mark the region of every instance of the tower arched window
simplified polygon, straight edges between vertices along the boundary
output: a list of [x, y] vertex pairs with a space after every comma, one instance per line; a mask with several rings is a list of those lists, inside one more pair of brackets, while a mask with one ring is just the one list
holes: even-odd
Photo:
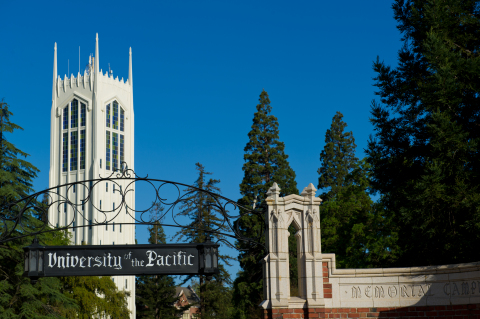
[[118, 170], [120, 166], [120, 163], [124, 161], [125, 147], [125, 138], [124, 134], [125, 122], [125, 111], [116, 100], [106, 105], [106, 170]]
[[76, 99], [74, 99], [63, 108], [62, 131], [62, 172], [75, 171], [78, 169], [85, 169], [85, 143], [86, 135], [85, 137], [86, 115], [86, 104]]

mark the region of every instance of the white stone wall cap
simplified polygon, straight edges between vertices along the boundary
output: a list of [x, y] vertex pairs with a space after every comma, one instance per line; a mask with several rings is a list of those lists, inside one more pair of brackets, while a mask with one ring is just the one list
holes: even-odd
[[373, 276], [389, 276], [396, 275], [400, 276], [411, 275], [413, 276], [418, 275], [431, 275], [445, 273], [462, 273], [476, 271], [480, 271], [480, 262], [465, 263], [435, 266], [413, 267], [389, 268], [377, 268], [355, 269], [336, 269], [335, 254], [327, 253], [322, 254], [322, 259], [324, 262], [328, 262], [329, 272], [329, 276], [333, 277], [349, 275], [357, 277], [361, 277], [366, 275]]
[[421, 282], [425, 282], [426, 278], [426, 276], [424, 275], [401, 275], [399, 276], [398, 277], [399, 283], [409, 283], [416, 282], [414, 283]]
[[382, 273], [383, 275], [383, 268], [366, 268], [364, 269], [355, 269], [355, 274], [359, 275], [366, 274], [370, 275], [371, 274], [375, 274]]

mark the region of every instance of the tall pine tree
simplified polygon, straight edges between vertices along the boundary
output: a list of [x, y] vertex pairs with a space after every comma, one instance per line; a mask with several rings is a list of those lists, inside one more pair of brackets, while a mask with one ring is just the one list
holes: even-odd
[[337, 111], [333, 118], [331, 126], [326, 132], [325, 137], [325, 145], [320, 155], [321, 166], [318, 170], [319, 175], [318, 189], [323, 189], [327, 192], [323, 192], [322, 199], [325, 201], [336, 196], [341, 188], [347, 186], [347, 175], [352, 172], [357, 165], [358, 160], [355, 155], [356, 144], [352, 132], [344, 132], [347, 125], [343, 120], [343, 114]]
[[381, 206], [373, 202], [369, 194], [369, 166], [365, 159], [360, 161], [355, 156], [355, 141], [352, 132], [344, 132], [347, 125], [343, 120], [343, 115], [338, 111], [332, 120], [331, 127], [326, 131], [324, 148], [321, 152], [320, 157], [321, 166], [318, 170], [319, 176], [319, 189], [323, 188], [321, 214], [322, 251], [336, 254], [337, 268], [359, 268], [379, 266], [389, 260], [390, 256], [388, 246], [392, 241], [392, 237], [383, 215]]
[[[23, 277], [23, 267], [24, 253], [22, 248], [31, 244], [33, 237], [25, 237], [0, 244], [0, 314], [6, 318], [56, 318], [71, 310], [79, 309], [74, 300], [63, 295], [61, 291], [62, 285], [59, 278], [41, 278], [36, 284], [32, 284], [29, 278]], [[7, 134], [11, 134], [21, 127], [11, 122], [10, 118], [13, 114], [9, 109], [9, 105], [2, 100], [0, 104], [0, 206], [3, 217], [12, 217], [18, 214], [14, 206], [11, 211], [5, 210], [2, 206], [24, 197], [33, 192], [32, 183], [38, 171], [36, 167], [21, 157], [25, 158], [29, 155], [19, 149], [7, 139]], [[30, 210], [23, 215], [22, 224], [23, 229], [18, 228], [13, 232], [12, 237], [21, 235], [23, 231], [27, 232], [39, 228], [42, 223], [34, 217], [37, 212]], [[41, 244], [54, 245], [64, 245], [68, 243], [68, 239], [61, 233], [49, 233], [37, 236]], [[1, 221], [0, 232], [3, 236], [7, 229], [13, 228], [13, 222], [7, 221]]]
[[[166, 319], [174, 319], [179, 318], [184, 311], [189, 308], [189, 306], [177, 308], [174, 303], [179, 299], [176, 295], [175, 284], [173, 278], [167, 275], [145, 275], [136, 277], [136, 298], [137, 318], [150, 318], [155, 319], [159, 318]], [[166, 236], [160, 223], [161, 219], [161, 214], [164, 209], [160, 204], [156, 203], [151, 211], [153, 225], [149, 226], [148, 229], [150, 235], [148, 241], [151, 244], [166, 244]]]
[[[121, 317], [128, 316], [126, 293], [118, 290], [110, 277], [77, 277], [41, 278], [34, 286], [28, 278], [23, 277], [23, 265], [24, 253], [22, 248], [32, 243], [32, 237], [25, 237], [0, 244], [0, 314], [6, 318], [88, 318], [100, 316]], [[23, 198], [33, 192], [32, 183], [38, 171], [31, 163], [18, 157], [27, 157], [26, 153], [17, 148], [7, 140], [7, 133], [12, 133], [20, 127], [9, 120], [12, 115], [7, 104], [3, 100], [0, 104], [0, 207], [9, 202]], [[25, 211], [22, 220], [22, 227], [18, 227], [12, 236], [16, 236], [36, 230], [40, 230], [46, 220], [46, 203], [37, 202], [35, 207], [39, 209]], [[68, 245], [70, 241], [68, 235], [61, 231], [41, 234], [36, 236], [41, 245]], [[9, 211], [1, 210], [2, 214], [16, 215], [18, 212], [14, 210]], [[7, 227], [13, 227], [12, 222], [6, 221]], [[0, 234], [4, 231], [1, 227], [5, 226], [2, 221], [0, 227]]]
[[[173, 237], [181, 240], [184, 238], [191, 242], [201, 243], [206, 241], [208, 235], [215, 242], [225, 237], [214, 231], [229, 231], [228, 225], [224, 222], [224, 218], [214, 198], [215, 194], [220, 194], [221, 190], [217, 185], [221, 180], [211, 178], [207, 179], [207, 176], [213, 174], [206, 171], [204, 166], [199, 163], [195, 163], [198, 176], [193, 186], [186, 189], [185, 191], [187, 195], [180, 209], [179, 215], [187, 217], [190, 221], [188, 228], [183, 228]], [[226, 299], [225, 294], [228, 290], [228, 285], [232, 284], [228, 273], [221, 263], [231, 266], [229, 261], [233, 258], [224, 254], [219, 254], [219, 267], [220, 273], [213, 276], [212, 280], [207, 280], [206, 276], [200, 275], [199, 280], [200, 312], [196, 317], [204, 319], [217, 318], [228, 318], [229, 309], [231, 304], [231, 299]], [[193, 278], [193, 276], [186, 276], [183, 281], [185, 282]]]
[[376, 73], [375, 84], [380, 101], [373, 101], [371, 110], [375, 136], [369, 142], [367, 153], [372, 172], [372, 187], [382, 195], [381, 199], [398, 239], [390, 248], [395, 259], [392, 263], [399, 266], [426, 265], [467, 262], [480, 260], [480, 251], [475, 247], [480, 237], [480, 160], [479, 154], [480, 131], [480, 80], [479, 76], [480, 64], [479, 50], [480, 44], [480, 6], [478, 1], [468, 0], [396, 0], [393, 5], [394, 13], [404, 44], [398, 55], [398, 67], [392, 68], [377, 60], [372, 67]]
[[[238, 202], [246, 207], [252, 207], [256, 199], [257, 208], [266, 208], [265, 200], [268, 189], [276, 182], [281, 189], [281, 196], [293, 194], [298, 194], [294, 172], [289, 165], [288, 158], [284, 151], [284, 143], [279, 140], [279, 126], [277, 118], [271, 114], [272, 109], [267, 91], [263, 90], [260, 95], [259, 102], [256, 107], [257, 111], [254, 115], [251, 131], [248, 133], [249, 141], [244, 149], [245, 153], [244, 158], [245, 162], [243, 166], [244, 177], [240, 186], [240, 192], [243, 197]], [[264, 298], [261, 259], [268, 253], [264, 250], [247, 242], [239, 241], [237, 245], [239, 249], [246, 249], [239, 254], [240, 265], [242, 269], [234, 283], [234, 300], [237, 311], [236, 318], [260, 318], [258, 306]], [[243, 216], [237, 223], [240, 230], [248, 237], [257, 237], [263, 232], [264, 222], [257, 215]], [[289, 247], [293, 249], [290, 260], [290, 275], [295, 284], [297, 271], [295, 236], [289, 236]], [[288, 231], [295, 232], [292, 226]]]

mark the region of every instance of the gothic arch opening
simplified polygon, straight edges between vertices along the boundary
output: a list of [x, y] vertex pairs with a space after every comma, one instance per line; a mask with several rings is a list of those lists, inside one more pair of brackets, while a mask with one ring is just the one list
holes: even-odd
[[289, 235], [288, 236], [288, 248], [289, 268], [290, 290], [290, 297], [302, 297], [301, 290], [302, 292], [301, 277], [300, 253], [301, 237], [301, 228], [298, 224], [296, 220], [294, 219], [288, 228]]

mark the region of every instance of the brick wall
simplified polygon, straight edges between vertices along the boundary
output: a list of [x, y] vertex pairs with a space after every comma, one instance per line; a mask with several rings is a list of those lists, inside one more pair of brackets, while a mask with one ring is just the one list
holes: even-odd
[[[445, 319], [463, 319], [480, 318], [480, 304], [472, 304], [468, 305], [429, 306], [416, 306], [396, 308], [313, 308], [297, 309], [281, 308], [263, 310], [265, 319], [282, 319], [299, 318], [304, 319], [315, 318], [344, 318], [367, 319], [375, 318], [410, 319], [416, 318]], [[323, 274], [323, 286], [324, 298], [332, 298], [332, 285], [329, 281], [328, 262], [322, 262]]]
[[332, 284], [330, 283], [329, 282], [328, 263], [327, 262], [323, 262], [322, 264], [323, 272], [323, 282], [324, 298], [332, 298]]
[[418, 318], [445, 319], [449, 318], [454, 319], [463, 319], [480, 318], [480, 304], [473, 304], [469, 305], [430, 306], [415, 307], [389, 308], [320, 308], [298, 309], [272, 309], [264, 310], [264, 319], [275, 319], [300, 318], [304, 319], [311, 318], [345, 318], [368, 319], [379, 317], [382, 318], [403, 319]]

